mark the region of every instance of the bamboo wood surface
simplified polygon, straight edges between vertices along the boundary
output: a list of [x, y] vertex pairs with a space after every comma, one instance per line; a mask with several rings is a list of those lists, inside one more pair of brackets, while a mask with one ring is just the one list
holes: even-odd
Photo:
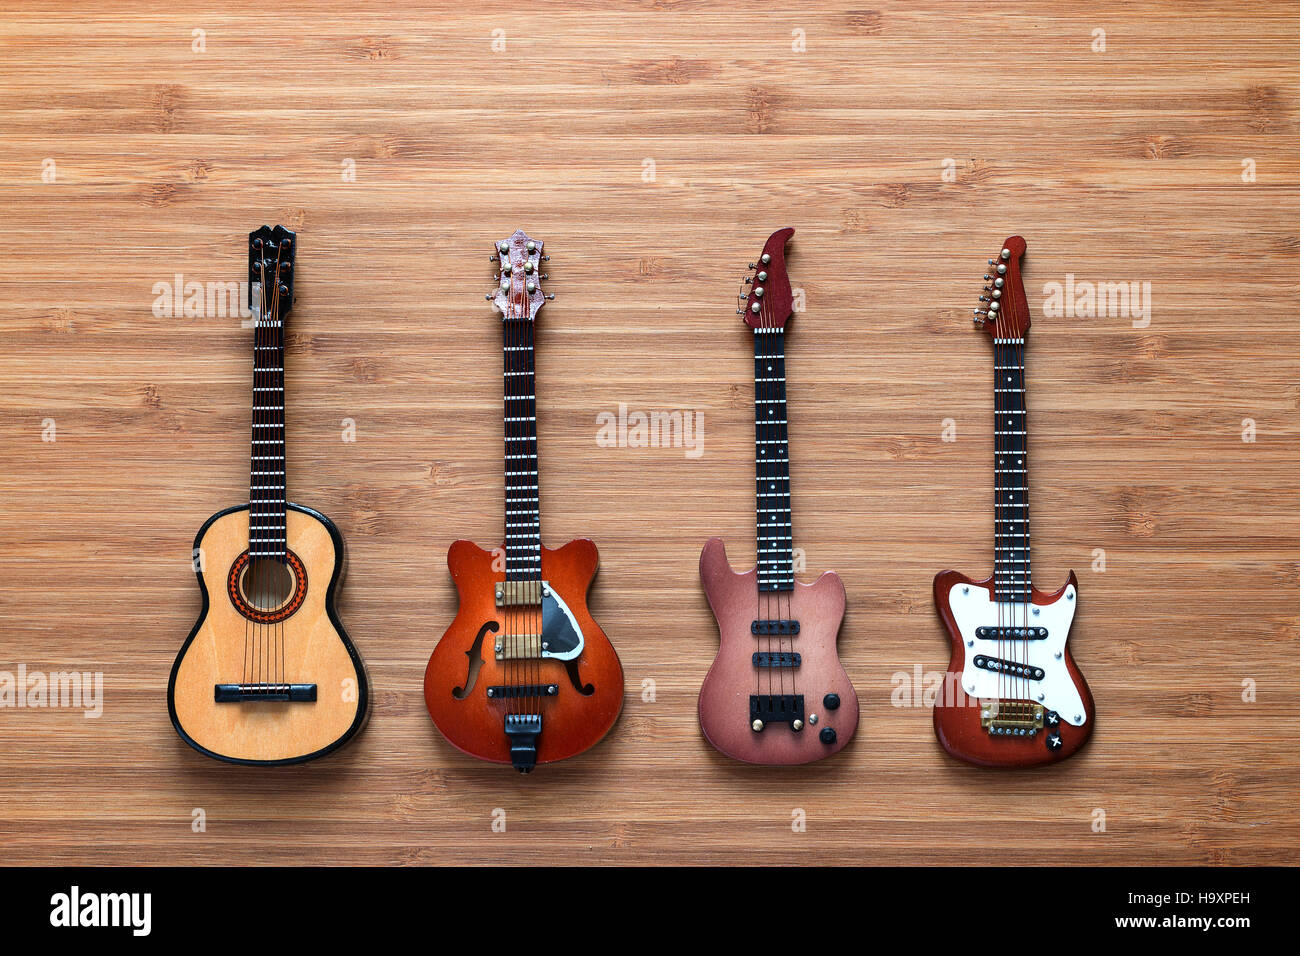
[[[0, 708], [0, 839], [7, 863], [427, 863], [442, 862], [1291, 863], [1297, 858], [1299, 416], [1300, 10], [1272, 3], [1176, 4], [719, 3], [413, 4], [142, 4], [19, 4], [0, 17], [0, 254], [0, 670], [103, 672], [103, 716], [88, 720], [79, 709]], [[299, 232], [298, 276], [287, 363], [290, 498], [333, 517], [350, 547], [338, 612], [368, 667], [376, 698], [369, 727], [340, 753], [302, 767], [221, 766], [189, 750], [168, 725], [167, 672], [200, 608], [190, 542], [209, 514], [246, 499], [251, 334], [235, 316], [155, 316], [155, 282], [240, 280], [249, 230], [278, 221]], [[500, 325], [488, 303], [491, 244], [519, 227], [544, 240], [552, 259], [538, 342], [543, 539], [552, 547], [588, 535], [602, 551], [590, 608], [621, 654], [629, 691], [620, 724], [589, 754], [526, 776], [462, 756], [436, 734], [421, 697], [425, 661], [456, 610], [445, 550], [459, 536], [491, 548], [502, 535]], [[787, 338], [795, 532], [808, 572], [837, 569], [849, 593], [840, 653], [861, 698], [862, 723], [852, 744], [833, 759], [795, 768], [750, 767], [722, 758], [700, 737], [695, 698], [718, 641], [696, 570], [703, 541], [721, 534], [738, 566], [753, 559], [752, 353], [732, 304], [744, 267], [774, 227], [795, 225], [788, 265], [806, 301]], [[949, 566], [982, 579], [992, 567], [991, 353], [969, 320], [985, 261], [1012, 232], [1026, 236], [1035, 584], [1052, 591], [1076, 568], [1081, 592], [1071, 647], [1096, 696], [1098, 727], [1084, 752], [1047, 770], [996, 774], [957, 764], [939, 749], [927, 706], [895, 706], [897, 675], [942, 673], [949, 650], [929, 597], [933, 574]], [[703, 415], [703, 451], [601, 445], [598, 414], [682, 410]], [[1127, 315], [1045, 316], [1046, 285], [1076, 282], [1150, 282], [1150, 324]]]

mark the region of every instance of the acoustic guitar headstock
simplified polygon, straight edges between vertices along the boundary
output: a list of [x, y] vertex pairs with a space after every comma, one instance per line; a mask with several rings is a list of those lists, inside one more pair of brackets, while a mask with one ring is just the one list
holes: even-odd
[[994, 339], [1023, 339], [1030, 326], [1030, 317], [1021, 274], [1021, 260], [1026, 248], [1025, 240], [1017, 235], [1008, 238], [1003, 244], [996, 258], [989, 260], [989, 272], [984, 276], [985, 284], [979, 300], [982, 305], [974, 310], [974, 324], [989, 332]]
[[743, 280], [749, 288], [747, 293], [742, 286], [738, 304], [738, 313], [743, 315], [745, 323], [752, 328], [783, 328], [793, 313], [793, 295], [785, 262], [785, 247], [795, 230], [790, 226], [776, 231], [768, 238], [757, 261], [748, 264], [754, 272]]
[[549, 260], [549, 256], [543, 254], [543, 240], [533, 240], [521, 230], [516, 230], [510, 237], [495, 244], [495, 254], [491, 260], [499, 265], [497, 290], [486, 295], [501, 313], [504, 321], [522, 321], [533, 322], [545, 301], [555, 297], [542, 291], [540, 282], [548, 276], [541, 271], [541, 264]]
[[249, 234], [248, 260], [249, 310], [258, 318], [275, 316], [281, 321], [288, 315], [293, 305], [294, 267], [296, 248], [296, 234], [279, 225], [273, 227], [265, 225]]

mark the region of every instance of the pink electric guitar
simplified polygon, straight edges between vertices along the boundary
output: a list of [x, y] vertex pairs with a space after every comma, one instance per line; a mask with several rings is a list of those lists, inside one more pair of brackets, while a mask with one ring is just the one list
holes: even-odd
[[700, 559], [701, 581], [719, 626], [720, 648], [700, 691], [699, 716], [705, 738], [723, 754], [750, 763], [781, 765], [803, 764], [832, 754], [844, 747], [857, 728], [859, 713], [857, 696], [839, 660], [836, 645], [845, 607], [845, 588], [835, 572], [825, 572], [810, 586], [794, 579], [785, 375], [784, 327], [792, 315], [793, 296], [785, 266], [785, 246], [795, 230], [785, 227], [768, 238], [753, 276], [745, 279], [752, 289], [741, 297], [741, 313], [754, 338], [757, 567], [740, 575], [731, 569], [720, 537], [707, 541]]

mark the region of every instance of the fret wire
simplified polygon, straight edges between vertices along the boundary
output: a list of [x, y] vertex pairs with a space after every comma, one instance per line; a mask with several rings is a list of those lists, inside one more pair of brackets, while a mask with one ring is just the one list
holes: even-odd
[[995, 449], [994, 471], [995, 503], [994, 589], [996, 599], [1024, 601], [1032, 586], [1029, 538], [1029, 525], [1026, 382], [1023, 339], [996, 339], [994, 346], [994, 427]]
[[540, 578], [541, 547], [540, 536], [540, 494], [536, 423], [536, 405], [534, 327], [532, 321], [503, 321], [503, 371], [504, 481], [506, 579], [511, 580], [534, 580]]
[[786, 591], [793, 589], [793, 553], [791, 523], [787, 396], [783, 329], [764, 328], [754, 332], [755, 421], [755, 469], [757, 572], [759, 590]]

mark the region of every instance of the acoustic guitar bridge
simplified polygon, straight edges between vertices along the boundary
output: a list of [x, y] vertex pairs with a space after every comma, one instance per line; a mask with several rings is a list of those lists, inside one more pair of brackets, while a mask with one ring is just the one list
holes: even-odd
[[244, 683], [240, 684], [215, 684], [214, 693], [215, 702], [221, 703], [230, 702], [315, 702], [317, 698], [317, 684], [262, 683]]

